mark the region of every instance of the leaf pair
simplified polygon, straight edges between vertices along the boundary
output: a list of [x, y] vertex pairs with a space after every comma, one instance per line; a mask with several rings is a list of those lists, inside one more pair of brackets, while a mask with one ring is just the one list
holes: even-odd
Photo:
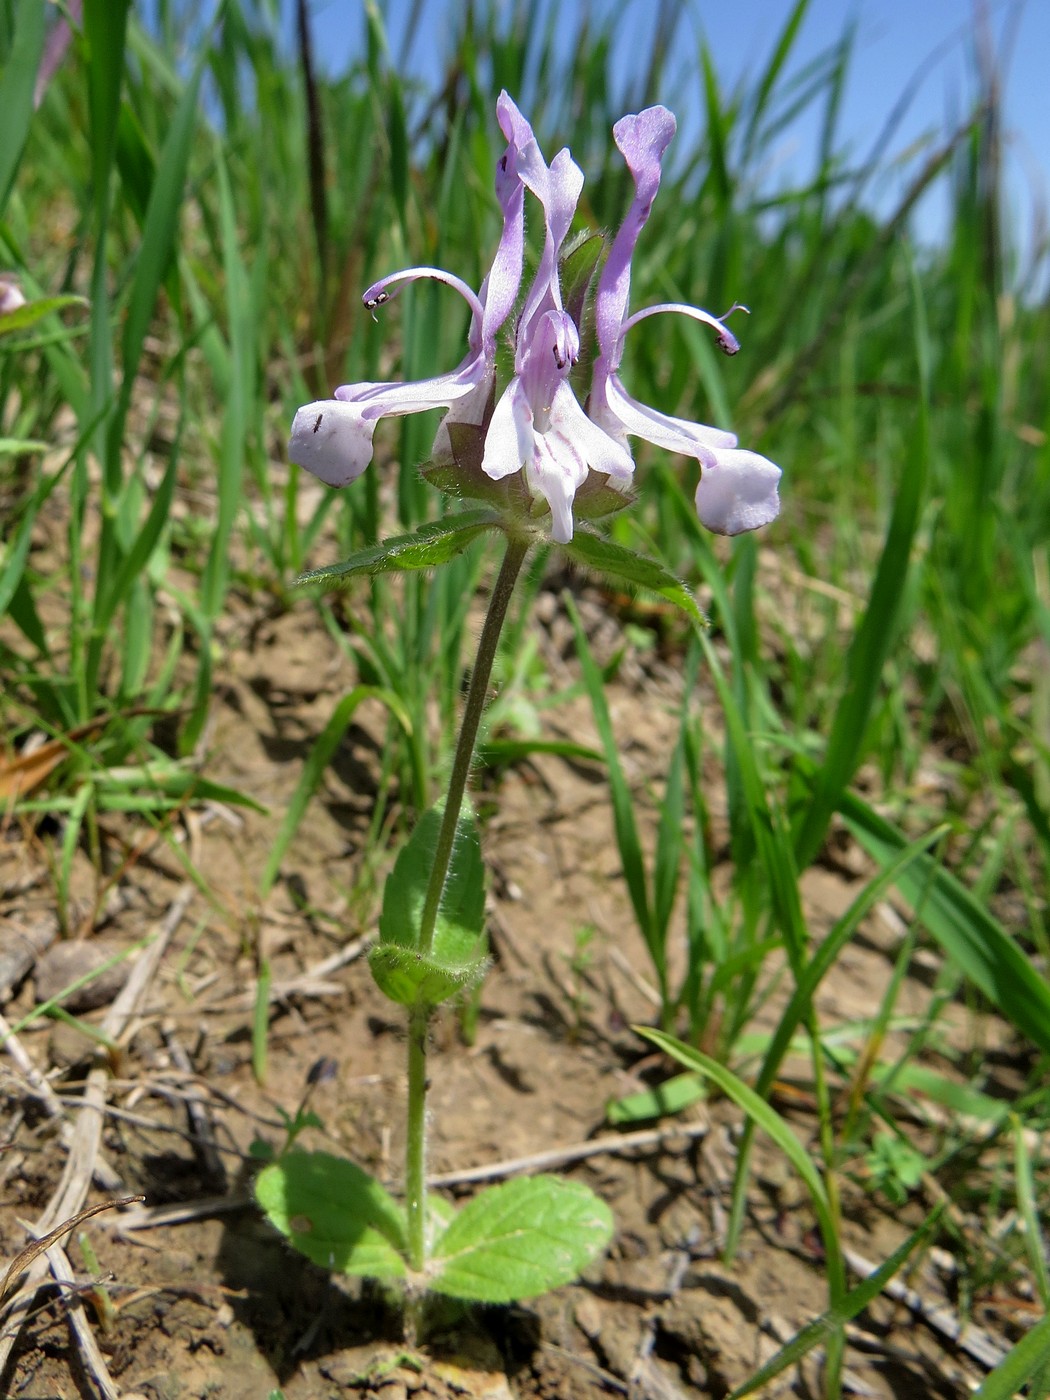
[[[441, 1200], [433, 1199], [430, 1214], [438, 1231], [429, 1253], [425, 1284], [430, 1291], [470, 1301], [507, 1303], [534, 1296], [573, 1281], [610, 1241], [613, 1225], [611, 1212], [589, 1189], [579, 1183], [542, 1175], [511, 1181], [482, 1192], [458, 1213]], [[320, 1266], [348, 1274], [390, 1280], [408, 1279], [406, 1214], [377, 1181], [351, 1162], [328, 1154], [295, 1152], [262, 1170], [256, 1185], [256, 1198], [272, 1224], [301, 1252]]]

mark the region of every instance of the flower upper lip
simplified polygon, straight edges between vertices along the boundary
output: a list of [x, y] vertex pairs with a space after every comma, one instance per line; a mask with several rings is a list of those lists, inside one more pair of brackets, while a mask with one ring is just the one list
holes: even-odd
[[771, 522], [779, 512], [779, 468], [757, 453], [740, 451], [734, 434], [662, 413], [630, 397], [618, 375], [627, 332], [641, 321], [656, 314], [675, 311], [715, 328], [721, 349], [735, 355], [740, 345], [721, 319], [699, 308], [676, 302], [645, 308], [629, 317], [631, 261], [639, 237], [647, 222], [660, 184], [663, 157], [677, 128], [673, 114], [659, 106], [621, 119], [614, 127], [614, 139], [629, 168], [637, 192], [615, 239], [600, 279], [595, 302], [595, 319], [599, 351], [595, 364], [588, 409], [591, 417], [610, 435], [626, 445], [626, 436], [639, 436], [660, 447], [694, 457], [701, 464], [701, 478], [696, 491], [696, 506], [703, 524], [721, 534], [737, 534]]

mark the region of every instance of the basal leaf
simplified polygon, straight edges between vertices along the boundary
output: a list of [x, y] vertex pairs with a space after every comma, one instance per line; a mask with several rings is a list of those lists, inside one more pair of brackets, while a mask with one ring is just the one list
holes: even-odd
[[511, 1181], [482, 1192], [461, 1210], [435, 1245], [430, 1289], [450, 1296], [484, 1302], [505, 1303], [535, 1296], [575, 1280], [609, 1243], [614, 1223], [608, 1207], [583, 1184], [545, 1175]]
[[307, 1153], [291, 1152], [264, 1169], [256, 1180], [255, 1197], [271, 1223], [297, 1250], [324, 1268], [353, 1275], [380, 1278], [405, 1277], [405, 1220], [402, 1210], [374, 1178], [346, 1159], [322, 1152]]

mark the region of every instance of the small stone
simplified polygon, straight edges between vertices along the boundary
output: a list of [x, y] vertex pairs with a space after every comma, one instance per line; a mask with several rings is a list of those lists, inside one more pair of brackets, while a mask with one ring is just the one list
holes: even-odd
[[577, 1303], [574, 1310], [575, 1321], [585, 1336], [592, 1341], [599, 1337], [602, 1329], [601, 1311], [596, 1299], [587, 1295]]
[[51, 1067], [66, 1070], [91, 1058], [99, 1047], [99, 1043], [74, 1024], [57, 1021], [52, 1027], [48, 1039], [48, 1059]]
[[72, 984], [86, 977], [91, 979], [60, 999], [63, 1009], [75, 1015], [110, 1004], [123, 987], [131, 967], [130, 957], [99, 972], [115, 955], [126, 950], [126, 946], [110, 939], [98, 938], [57, 943], [37, 960], [35, 972], [35, 986], [38, 1004], [57, 998]]

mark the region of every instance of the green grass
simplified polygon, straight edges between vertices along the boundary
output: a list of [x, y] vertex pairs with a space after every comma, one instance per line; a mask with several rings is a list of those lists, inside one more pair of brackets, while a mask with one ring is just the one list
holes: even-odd
[[[33, 731], [64, 740], [69, 754], [21, 804], [66, 818], [54, 868], [61, 902], [74, 850], [106, 809], [131, 810], [156, 823], [210, 789], [203, 741], [231, 590], [288, 607], [297, 574], [433, 518], [444, 507], [414, 468], [428, 453], [434, 420], [404, 419], [379, 428], [376, 462], [351, 492], [325, 494], [299, 529], [301, 480], [280, 463], [295, 406], [351, 380], [425, 377], [459, 361], [466, 319], [439, 287], [412, 287], [374, 321], [358, 295], [376, 277], [408, 264], [446, 266], [477, 287], [499, 233], [490, 175], [499, 146], [493, 99], [505, 84], [532, 118], [547, 155], [568, 142], [587, 173], [580, 226], [616, 228], [629, 188], [607, 133], [620, 114], [655, 99], [705, 113], [698, 144], [676, 150], [635, 261], [632, 301], [748, 302], [741, 355], [728, 362], [691, 321], [635, 333], [623, 377], [636, 398], [729, 427], [784, 468], [782, 518], [760, 538], [726, 544], [704, 535], [692, 511], [695, 465], [639, 449], [640, 501], [612, 524], [614, 541], [643, 547], [698, 589], [714, 629], [680, 664], [719, 692], [724, 742], [686, 705], [652, 868], [647, 870], [596, 667], [580, 646], [607, 763], [625, 879], [663, 1001], [662, 1032], [682, 1035], [686, 1064], [717, 1079], [751, 1117], [740, 1156], [730, 1242], [741, 1222], [752, 1132], [770, 1130], [804, 1174], [828, 1245], [829, 1310], [813, 1335], [831, 1354], [859, 1304], [838, 1261], [838, 1183], [877, 1159], [891, 1169], [900, 1098], [959, 987], [995, 1006], [1012, 1027], [1027, 1080], [1011, 1115], [993, 1111], [979, 1054], [957, 1057], [999, 1174], [996, 1199], [970, 1130], [945, 1131], [935, 1166], [991, 1223], [1000, 1198], [1027, 1222], [1008, 1266], [1027, 1269], [1046, 1308], [1046, 1251], [1032, 1225], [1050, 1209], [1050, 1181], [1020, 1129], [1047, 1125], [1050, 784], [1050, 317], [1044, 265], [1022, 270], [1002, 217], [995, 87], [975, 87], [964, 120], [913, 155], [898, 208], [874, 215], [862, 199], [896, 156], [890, 123], [861, 158], [844, 151], [837, 116], [852, 57], [850, 29], [791, 77], [804, 0], [785, 16], [765, 64], [731, 92], [678, 4], [662, 4], [653, 50], [626, 85], [609, 75], [613, 25], [592, 19], [562, 48], [538, 3], [465, 7], [449, 30], [439, 91], [406, 81], [387, 45], [381, 4], [369, 8], [367, 47], [342, 74], [321, 76], [285, 47], [272, 4], [230, 0], [202, 27], [190, 6], [161, 0], [154, 30], [122, 2], [87, 0], [85, 29], [35, 112], [31, 80], [44, 39], [44, 0], [0, 0], [0, 257], [38, 307], [0, 333], [0, 486], [6, 523], [0, 557], [0, 734], [12, 753]], [[264, 878], [274, 882], [304, 806], [362, 696], [380, 697], [390, 718], [372, 836], [407, 827], [436, 794], [461, 693], [468, 604], [489, 563], [477, 548], [429, 579], [385, 580], [316, 604], [335, 641], [352, 657], [360, 680], [318, 740]], [[861, 917], [893, 885], [914, 911], [888, 995], [847, 1043], [815, 1014], [814, 993]], [[850, 911], [815, 948], [798, 889], [831, 834], [849, 833], [877, 867]], [[785, 1054], [807, 1054], [820, 1117], [816, 1156], [789, 1139], [768, 1098]], [[935, 948], [942, 966], [933, 1006], [894, 1064], [883, 1058], [900, 984], [917, 949]], [[761, 177], [786, 118], [807, 107], [821, 116], [823, 144], [798, 187], [768, 189]], [[713, 894], [701, 757], [713, 752], [724, 778], [735, 877], [725, 899]], [[525, 608], [541, 577], [534, 572], [500, 665], [510, 695], [539, 694]], [[770, 960], [784, 953], [789, 997], [776, 1031], [756, 1042], [753, 1026]], [[909, 233], [915, 201], [936, 188], [952, 210], [945, 244], [919, 248]], [[987, 1394], [1039, 1376], [1041, 1322]], [[687, 924], [688, 969], [680, 986], [669, 981], [667, 944], [676, 908]], [[504, 729], [488, 752], [522, 753], [536, 736]], [[975, 1283], [1003, 1264], [991, 1249], [969, 1261]], [[41, 521], [62, 529], [41, 553]], [[205, 498], [205, 517], [178, 504]]]

